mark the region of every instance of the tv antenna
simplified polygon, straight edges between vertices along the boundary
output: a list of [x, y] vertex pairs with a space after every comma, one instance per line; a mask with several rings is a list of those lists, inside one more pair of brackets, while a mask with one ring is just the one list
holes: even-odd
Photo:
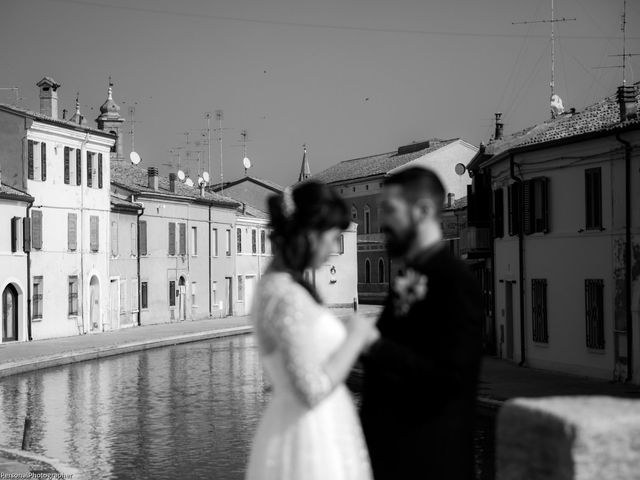
[[249, 142], [248, 137], [248, 133], [246, 129], [242, 129], [240, 133], [241, 136], [240, 143], [241, 144], [233, 145], [233, 147], [243, 147], [243, 164], [245, 171], [245, 176], [247, 176], [249, 167], [251, 169], [251, 162], [247, 155], [247, 142]]
[[[135, 152], [135, 124], [141, 122], [135, 120], [136, 107], [139, 102], [133, 102], [133, 104], [128, 107], [128, 113], [130, 118], [129, 123], [130, 121], [130, 128], [129, 133], [131, 137], [131, 150]], [[125, 103], [127, 102], [122, 102]]]
[[219, 109], [215, 111], [216, 120], [218, 121], [218, 126], [217, 130], [218, 134], [218, 140], [220, 152], [220, 180], [221, 186], [220, 193], [223, 194], [224, 188], [224, 183], [223, 160], [223, 147], [222, 134], [223, 130], [231, 130], [228, 128], [223, 129], [222, 125], [223, 119], [224, 113], [223, 115], [223, 110]]
[[[551, 69], [550, 88], [551, 92], [550, 99], [553, 101], [555, 93], [555, 24], [573, 21], [576, 21], [576, 18], [555, 18], [555, 7], [554, 0], [551, 0], [551, 18], [549, 19], [516, 22], [512, 22], [513, 25], [521, 25], [543, 23], [549, 23], [551, 26], [551, 31], [550, 35], [551, 41]], [[552, 107], [552, 118], [555, 117], [555, 111]]]
[[211, 172], [211, 131], [210, 124], [212, 116], [211, 112], [205, 112], [205, 118], [207, 122], [207, 142], [208, 164], [208, 172]]
[[626, 7], [627, 1], [625, 0], [623, 2], [623, 12], [621, 18], [621, 30], [623, 34], [622, 43], [622, 54], [608, 55], [611, 57], [622, 57], [622, 65], [607, 66], [598, 68], [622, 68], [623, 86], [626, 86], [626, 74], [627, 58], [629, 57], [640, 56], [640, 54], [632, 53], [627, 53], [626, 48], [626, 26], [627, 22], [626, 17]]

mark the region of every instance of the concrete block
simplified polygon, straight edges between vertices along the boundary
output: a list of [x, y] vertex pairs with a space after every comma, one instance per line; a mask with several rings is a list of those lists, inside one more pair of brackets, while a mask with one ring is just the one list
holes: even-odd
[[502, 408], [498, 416], [496, 438], [496, 480], [640, 480], [640, 400], [623, 399], [601, 396], [572, 396], [567, 397], [521, 398], [509, 401]]

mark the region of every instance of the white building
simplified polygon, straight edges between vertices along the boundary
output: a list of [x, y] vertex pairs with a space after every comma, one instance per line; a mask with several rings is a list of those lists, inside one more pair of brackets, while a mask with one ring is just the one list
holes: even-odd
[[38, 339], [73, 335], [101, 331], [107, 319], [108, 305], [109, 197], [109, 153], [116, 140], [113, 134], [87, 127], [76, 100], [76, 113], [67, 121], [57, 117], [57, 92], [60, 85], [50, 78], [39, 81], [41, 113], [36, 113], [0, 103], [0, 160], [7, 184], [26, 192], [34, 198], [30, 218], [32, 337]]

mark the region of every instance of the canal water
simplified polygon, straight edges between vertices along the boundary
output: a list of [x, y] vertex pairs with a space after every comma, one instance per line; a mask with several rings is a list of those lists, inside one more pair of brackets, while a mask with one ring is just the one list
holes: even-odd
[[[32, 451], [62, 460], [83, 472], [91, 479], [173, 479], [178, 478], [228, 480], [242, 480], [253, 433], [268, 398], [254, 336], [240, 336], [162, 348], [48, 369], [6, 378], [0, 381], [0, 444], [15, 448], [20, 448], [25, 414], [32, 417]], [[477, 429], [476, 444], [479, 479], [488, 480], [493, 478], [492, 458], [493, 418], [481, 417]]]

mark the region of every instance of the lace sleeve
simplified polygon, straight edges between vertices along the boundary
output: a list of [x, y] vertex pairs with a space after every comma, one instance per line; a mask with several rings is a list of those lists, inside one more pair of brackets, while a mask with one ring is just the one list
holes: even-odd
[[334, 389], [329, 376], [323, 371], [323, 366], [313, 355], [314, 346], [313, 342], [314, 336], [312, 330], [314, 310], [313, 300], [304, 292], [288, 289], [285, 294], [281, 293], [270, 311], [265, 312], [264, 322], [262, 326], [263, 332], [273, 343], [275, 348], [282, 352], [286, 372], [290, 379], [294, 390], [298, 397], [306, 406], [313, 407], [321, 401]]

